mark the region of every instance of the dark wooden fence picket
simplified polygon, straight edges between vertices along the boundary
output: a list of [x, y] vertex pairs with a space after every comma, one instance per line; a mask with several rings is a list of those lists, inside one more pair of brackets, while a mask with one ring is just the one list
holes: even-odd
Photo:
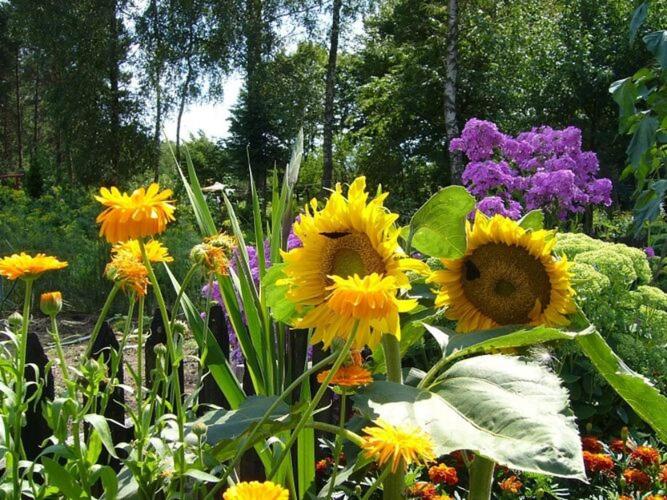
[[42, 384], [42, 392], [38, 397], [29, 403], [29, 407], [25, 414], [26, 422], [21, 434], [22, 443], [28, 460], [34, 460], [43, 449], [43, 444], [47, 438], [51, 436], [52, 432], [42, 414], [42, 403], [47, 400], [52, 401], [55, 395], [54, 382], [51, 368], [46, 369], [49, 361], [38, 337], [35, 333], [29, 331], [27, 340], [26, 363], [24, 371], [24, 379], [27, 385], [26, 394], [26, 401], [34, 397], [37, 390], [37, 383]]
[[[219, 304], [214, 304], [209, 313], [208, 323], [210, 332], [218, 343], [227, 359], [229, 359], [230, 352], [229, 333], [223, 308]], [[207, 405], [215, 405], [226, 409], [230, 409], [229, 403], [217, 383], [209, 373], [203, 379], [201, 390], [199, 391], [200, 415], [204, 413], [208, 410]]]
[[[149, 389], [153, 387], [153, 380], [152, 373], [156, 366], [156, 361], [157, 357], [155, 352], [155, 348], [158, 344], [167, 345], [167, 338], [163, 320], [160, 311], [156, 308], [150, 326], [150, 335], [146, 341], [144, 350], [145, 364], [145, 375], [146, 385]], [[184, 395], [184, 365], [182, 359], [178, 367], [178, 376], [180, 384], [181, 394]], [[167, 377], [171, 374], [172, 369], [170, 363], [167, 367]], [[172, 407], [174, 407], [174, 401], [172, 401]]]

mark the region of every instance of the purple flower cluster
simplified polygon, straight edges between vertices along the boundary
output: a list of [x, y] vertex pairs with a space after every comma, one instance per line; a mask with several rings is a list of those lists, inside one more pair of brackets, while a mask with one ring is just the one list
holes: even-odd
[[477, 208], [488, 215], [499, 214], [518, 220], [525, 211], [540, 208], [562, 219], [573, 213], [583, 212], [586, 207], [592, 205], [610, 206], [612, 185], [608, 178], [597, 178], [599, 163], [595, 153], [582, 150], [581, 129], [571, 126], [559, 131], [547, 126], [536, 128], [513, 137], [501, 132], [494, 123], [474, 118], [467, 122], [460, 137], [451, 141], [450, 150], [463, 152], [470, 161], [462, 174], [462, 182], [479, 201]]
[[[223, 307], [226, 325], [229, 336], [231, 359], [234, 364], [239, 364], [243, 363], [243, 356], [238, 339], [230, 322], [229, 317]], [[259, 255], [256, 248], [250, 245], [246, 245], [246, 250], [248, 254], [248, 262], [253, 280], [259, 286], [260, 276]], [[223, 305], [223, 301], [221, 295], [218, 281], [214, 281], [209, 284], [205, 284], [202, 289], [202, 296]], [[301, 246], [301, 242], [297, 236], [290, 232], [287, 243], [287, 251]], [[267, 239], [264, 243], [264, 248], [265, 268], [269, 268], [271, 264], [270, 247], [270, 243]], [[237, 272], [239, 264], [239, 251], [237, 249], [230, 263], [230, 268]]]

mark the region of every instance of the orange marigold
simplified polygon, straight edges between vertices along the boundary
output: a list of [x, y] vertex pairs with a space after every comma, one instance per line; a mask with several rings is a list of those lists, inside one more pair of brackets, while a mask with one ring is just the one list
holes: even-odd
[[327, 457], [327, 458], [320, 460], [316, 462], [316, 472], [321, 475], [325, 473], [330, 465], [332, 461], [331, 462], [331, 458]]
[[408, 491], [408, 495], [411, 497], [416, 497], [425, 500], [432, 500], [438, 497], [435, 485], [431, 483], [423, 481], [420, 481], [411, 486]]
[[503, 491], [514, 494], [518, 494], [522, 487], [523, 487], [523, 483], [514, 475], [512, 475], [500, 482], [499, 485], [500, 489]]
[[[371, 372], [361, 366], [354, 364], [352, 365], [344, 366], [340, 367], [331, 380], [329, 384], [345, 387], [358, 387], [373, 383]], [[322, 384], [330, 372], [329, 370], [321, 371], [317, 376], [317, 381]]]
[[428, 471], [428, 475], [431, 481], [436, 484], [446, 484], [452, 486], [456, 485], [459, 481], [456, 469], [441, 463], [437, 465], [430, 467]]
[[603, 446], [596, 436], [585, 436], [581, 438], [582, 445], [582, 449], [589, 452], [594, 453], [599, 453], [603, 451]]
[[616, 453], [625, 453], [628, 449], [626, 442], [623, 439], [615, 438], [611, 440], [609, 445], [610, 449]]
[[649, 488], [651, 484], [651, 479], [649, 475], [642, 471], [634, 468], [629, 468], [623, 471], [623, 476], [628, 486], [641, 490], [645, 490]]
[[644, 466], [657, 465], [660, 461], [660, 454], [658, 450], [650, 446], [638, 446], [632, 451], [631, 456], [631, 460]]
[[583, 457], [586, 470], [589, 473], [606, 472], [611, 471], [614, 467], [614, 462], [612, 456], [602, 453], [592, 453], [588, 451], [583, 451]]
[[60, 261], [55, 257], [39, 253], [34, 257], [22, 251], [20, 254], [15, 254], [0, 259], [0, 276], [13, 280], [21, 279], [26, 280], [33, 280], [37, 278], [47, 271], [63, 269], [69, 264], [66, 262]]
[[644, 498], [646, 499], [643, 500], [665, 500], [665, 496], [658, 494], [656, 495], [650, 495]]
[[660, 470], [658, 477], [658, 480], [663, 483], [667, 484], [667, 464], [662, 464]]

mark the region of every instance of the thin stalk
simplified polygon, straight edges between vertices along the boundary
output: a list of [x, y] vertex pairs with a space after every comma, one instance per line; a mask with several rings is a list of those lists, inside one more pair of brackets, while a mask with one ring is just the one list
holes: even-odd
[[171, 311], [171, 323], [170, 325], [172, 332], [174, 327], [178, 310], [182, 296], [183, 296], [188, 285], [197, 270], [199, 266], [195, 264], [190, 267], [181, 284]]
[[54, 342], [55, 347], [59, 362], [63, 378], [65, 384], [69, 389], [70, 381], [68, 366], [65, 360], [64, 354], [62, 348], [57, 324], [56, 315], [50, 315], [51, 325], [51, 336]]
[[349, 441], [358, 447], [361, 447], [363, 441], [362, 437], [355, 433], [347, 429], [334, 425], [323, 422], [316, 421], [312, 421], [307, 423], [305, 427], [311, 428], [322, 431], [337, 435], [339, 435], [343, 438]]
[[469, 500], [490, 500], [491, 494], [493, 479], [493, 475], [495, 464], [493, 461], [481, 456], [476, 455], [469, 469], [470, 473], [470, 481]]
[[[142, 294], [138, 300], [137, 338], [137, 409], [140, 422], [142, 423], [141, 428], [143, 434], [144, 409], [144, 399], [143, 382], [144, 378], [143, 373], [143, 358], [144, 354], [143, 347], [143, 332], [144, 314], [145, 298]], [[137, 453], [138, 461], [142, 463], [143, 457], [143, 436], [137, 440]]]
[[[240, 461], [244, 454], [252, 445], [255, 439], [259, 435], [259, 431], [262, 427], [270, 418], [273, 412], [289, 394], [302, 384], [303, 380], [310, 376], [336, 359], [338, 352], [330, 355], [311, 367], [310, 369], [305, 371], [298, 377], [278, 396], [272, 405], [268, 408], [259, 422], [239, 446], [235, 459], [231, 462], [226, 471], [212, 490], [206, 497], [206, 499], [214, 498], [215, 494], [225, 485], [228, 478]], [[340, 429], [336, 426], [330, 426], [337, 430]]]
[[[342, 445], [343, 443], [339, 433], [337, 433], [335, 439], [333, 471], [330, 480], [330, 484], [326, 498], [327, 500], [331, 499], [335, 489], [335, 481], [338, 471], [340, 459], [340, 455], [342, 451]], [[339, 420], [339, 428], [344, 429], [346, 413], [346, 408], [347, 396], [342, 393], [341, 398]]]
[[16, 386], [16, 407], [13, 420], [13, 439], [12, 476], [14, 487], [15, 498], [21, 499], [21, 483], [19, 475], [19, 460], [21, 459], [22, 451], [21, 434], [24, 397], [24, 381], [25, 361], [27, 349], [27, 341], [32, 293], [33, 279], [25, 280], [25, 292], [21, 330], [18, 349], [18, 360]]
[[358, 331], [359, 321], [356, 319], [353, 329], [339, 353], [332, 367], [294, 429], [286, 445], [281, 451], [279, 456], [274, 466], [267, 479], [271, 480], [275, 475], [288, 455], [299, 434], [309, 419], [325, 393], [331, 380], [349, 354], [350, 349], [357, 335]]
[[182, 405], [180, 383], [178, 369], [178, 360], [173, 338], [170, 319], [168, 315], [166, 304], [153, 269], [146, 253], [144, 241], [140, 237], [139, 244], [144, 264], [147, 269], [149, 277], [162, 318], [167, 339], [167, 346], [169, 361], [172, 368], [171, 373], [172, 380], [175, 381], [174, 390], [179, 441], [180, 489], [181, 498], [184, 498], [184, 486], [186, 466], [185, 460], [184, 423], [184, 417]]
[[[382, 343], [384, 352], [387, 372], [387, 380], [394, 383], [402, 384], [402, 377], [400, 353], [400, 345], [398, 340], [394, 335], [388, 334], [384, 334], [382, 338]], [[391, 472], [386, 475], [384, 482], [383, 496], [384, 500], [395, 500], [403, 498], [404, 480], [405, 471], [402, 466], [395, 472]]]
[[443, 357], [428, 371], [424, 377], [419, 383], [417, 387], [421, 389], [427, 387], [440, 371], [447, 365], [449, 361], [449, 357]]
[[115, 282], [105, 302], [91, 334], [87, 348], [84, 356], [86, 359], [90, 357], [92, 352], [93, 345], [101, 328], [115, 297], [117, 293], [120, 289], [120, 282]]
[[361, 499], [364, 500], [369, 500], [372, 494], [376, 491], [380, 484], [384, 483], [387, 476], [390, 472], [391, 466], [387, 465], [380, 475], [377, 477], [371, 486]]

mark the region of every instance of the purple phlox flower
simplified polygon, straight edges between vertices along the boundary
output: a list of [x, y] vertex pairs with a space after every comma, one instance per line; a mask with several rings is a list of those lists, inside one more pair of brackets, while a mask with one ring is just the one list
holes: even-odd
[[450, 151], [462, 151], [471, 161], [484, 161], [492, 158], [495, 149], [500, 147], [503, 142], [505, 136], [499, 132], [497, 126], [493, 123], [488, 121], [472, 118], [466, 124], [463, 130], [460, 138], [454, 139], [450, 142]]
[[507, 202], [498, 196], [489, 196], [484, 198], [479, 202], [477, 204], [477, 209], [487, 215], [492, 216], [497, 214], [517, 220], [521, 217], [521, 205], [512, 199]]

